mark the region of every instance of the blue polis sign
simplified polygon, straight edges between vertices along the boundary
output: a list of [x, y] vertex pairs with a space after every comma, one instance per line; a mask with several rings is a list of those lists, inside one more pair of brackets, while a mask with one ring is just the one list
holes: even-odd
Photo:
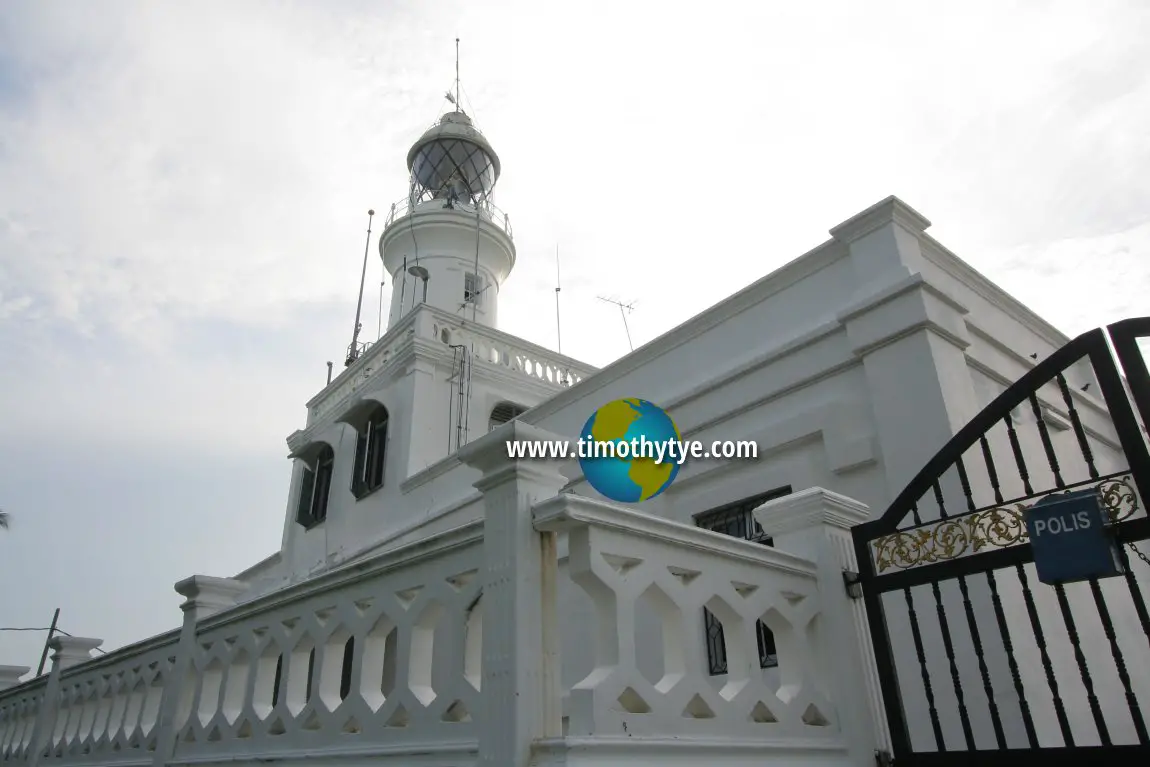
[[1116, 576], [1124, 572], [1119, 556], [1116, 542], [1111, 532], [1096, 489], [1047, 496], [1026, 511], [1026, 523], [1038, 577], [1041, 582], [1052, 585]]

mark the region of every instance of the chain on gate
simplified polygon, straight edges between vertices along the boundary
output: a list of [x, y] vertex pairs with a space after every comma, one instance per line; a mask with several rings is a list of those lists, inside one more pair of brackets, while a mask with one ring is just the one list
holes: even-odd
[[1131, 542], [1126, 542], [1126, 544], [1138, 557], [1140, 559], [1150, 567], [1150, 558], [1146, 557], [1148, 556], [1140, 550]]

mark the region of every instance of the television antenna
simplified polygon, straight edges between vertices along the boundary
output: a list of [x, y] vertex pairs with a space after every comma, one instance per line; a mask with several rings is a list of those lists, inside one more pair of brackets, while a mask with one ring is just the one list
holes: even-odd
[[615, 299], [598, 296], [599, 300], [618, 306], [620, 310], [630, 349], [634, 351], [632, 342], [626, 317], [627, 314], [634, 311], [635, 302], [625, 303]]

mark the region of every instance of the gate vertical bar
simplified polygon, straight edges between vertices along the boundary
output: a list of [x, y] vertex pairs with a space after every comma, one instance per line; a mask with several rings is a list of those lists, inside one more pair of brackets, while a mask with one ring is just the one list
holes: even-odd
[[1111, 650], [1111, 654], [1122, 686], [1137, 735], [1140, 743], [1147, 744], [1148, 739], [1145, 721], [1127, 669], [1124, 657], [1118, 642], [1113, 622], [1098, 580], [1090, 580], [1090, 586], [1098, 614]]
[[[989, 671], [987, 665], [982, 641], [969, 591], [966, 577], [961, 575], [958, 579], [968, 626], [974, 647], [985, 694], [987, 695], [988, 707], [997, 745], [1001, 750], [1006, 748], [1005, 734], [1001, 720]], [[970, 483], [961, 455], [956, 461], [956, 466], [968, 512], [973, 512], [976, 508]]]
[[[938, 580], [933, 580], [931, 586], [944, 647], [948, 663], [962, 730], [967, 750], [975, 750], [973, 731], [969, 717], [966, 700], [958, 667], [948, 618], [944, 607]], [[940, 517], [943, 521], [949, 518], [940, 484], [936, 478], [932, 487]]]
[[1108, 746], [1112, 744], [1108, 728], [1106, 724], [1094, 686], [1092, 676], [1088, 667], [1078, 630], [1064, 588], [1063, 584], [1056, 584], [1054, 588], [1065, 627], [1071, 642], [1075, 658], [1083, 685], [1086, 691], [1087, 699], [1096, 728], [1103, 746]]

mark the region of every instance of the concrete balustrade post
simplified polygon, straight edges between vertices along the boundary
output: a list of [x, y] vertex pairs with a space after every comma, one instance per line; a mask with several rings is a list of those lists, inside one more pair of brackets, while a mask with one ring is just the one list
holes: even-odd
[[21, 677], [30, 670], [31, 667], [7, 665], [0, 665], [0, 691], [11, 688], [17, 685], [21, 684]]
[[199, 622], [235, 605], [239, 596], [247, 589], [247, 585], [236, 580], [199, 575], [195, 575], [175, 583], [175, 591], [186, 598], [181, 607], [184, 617], [174, 663], [165, 678], [157, 723], [157, 741], [153, 764], [157, 767], [164, 767], [174, 756], [177, 732], [189, 715], [196, 685], [194, 658], [197, 651], [196, 634]]
[[460, 461], [483, 472], [475, 486], [484, 495], [484, 542], [482, 668], [481, 690], [484, 701], [480, 722], [479, 762], [486, 767], [527, 767], [535, 740], [561, 736], [561, 699], [555, 590], [558, 569], [555, 533], [539, 533], [533, 527], [532, 508], [539, 502], [554, 496], [567, 482], [553, 462], [516, 460], [509, 457], [506, 443], [558, 439], [562, 437], [513, 420], [464, 447], [458, 454]]
[[65, 636], [54, 636], [48, 644], [53, 651], [52, 664], [37, 713], [29, 746], [27, 761], [28, 767], [36, 767], [48, 746], [55, 726], [59, 708], [61, 684], [61, 673], [67, 669], [91, 659], [91, 652], [103, 643], [103, 639]]
[[858, 572], [850, 528], [870, 519], [869, 508], [862, 502], [816, 487], [770, 501], [755, 509], [754, 516], [778, 549], [810, 559], [817, 564], [819, 589], [826, 621], [820, 650], [825, 653], [821, 683], [830, 688], [826, 692], [834, 704], [841, 727], [856, 764], [873, 764], [876, 752], [890, 750], [889, 733], [863, 601], [849, 597], [843, 572]]

